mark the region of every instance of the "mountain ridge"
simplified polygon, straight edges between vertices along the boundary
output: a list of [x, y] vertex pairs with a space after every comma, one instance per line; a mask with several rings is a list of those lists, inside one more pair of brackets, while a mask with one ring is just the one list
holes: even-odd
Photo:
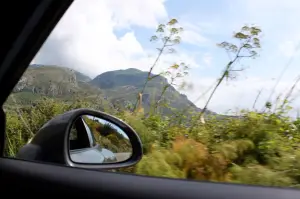
[[[75, 93], [83, 97], [98, 96], [102, 99], [109, 100], [112, 104], [117, 104], [124, 107], [131, 106], [136, 102], [138, 94], [142, 89], [148, 76], [148, 72], [133, 68], [119, 70], [109, 71], [99, 74], [94, 79], [85, 74], [77, 71], [68, 67], [52, 65], [32, 64], [29, 67], [16, 86], [14, 90], [15, 93], [22, 93], [27, 92], [26, 96], [30, 96], [30, 94], [54, 97], [58, 97], [58, 98], [71, 96], [71, 94]], [[170, 84], [163, 97], [161, 98], [162, 89], [167, 84], [169, 84], [166, 78], [162, 76], [158, 76], [147, 83], [147, 86], [143, 94], [142, 101], [143, 107], [148, 113], [152, 104], [158, 101], [169, 104], [169, 107], [162, 107], [161, 112], [165, 114], [170, 114], [174, 113], [171, 109], [183, 110], [188, 109], [193, 112], [197, 112], [201, 111], [186, 95], [179, 92]], [[206, 113], [212, 113], [214, 112], [208, 111]]]

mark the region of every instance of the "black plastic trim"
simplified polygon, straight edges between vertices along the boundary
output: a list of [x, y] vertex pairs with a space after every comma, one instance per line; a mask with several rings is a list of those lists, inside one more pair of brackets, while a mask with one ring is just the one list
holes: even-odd
[[[8, 52], [4, 60], [0, 60], [0, 81], [1, 89], [0, 104], [2, 105], [5, 101], [18, 81], [21, 77], [36, 54], [42, 45], [56, 25], [65, 12], [69, 7], [72, 4], [73, 0], [65, 0], [61, 1], [53, 0], [40, 0], [36, 6], [35, 4], [35, 9], [32, 13], [32, 15], [28, 18], [27, 22], [23, 28], [19, 33], [19, 35], [14, 41], [10, 49], [7, 49]], [[16, 2], [16, 7], [21, 5]]]
[[0, 158], [1, 183], [4, 183], [1, 187], [1, 194], [8, 193], [11, 198], [14, 194], [37, 196], [39, 192], [47, 193], [51, 195], [63, 193], [69, 197], [85, 197], [110, 198], [115, 197], [125, 199], [129, 198], [144, 199], [157, 199], [161, 198], [180, 199], [192, 198], [203, 199], [300, 199], [300, 191], [292, 189], [288, 189], [269, 187], [264, 187], [230, 184], [226, 184], [207, 182], [201, 182], [171, 179], [140, 176], [123, 174], [66, 167], [47, 164], [42, 164], [24, 161]]
[[[1, 91], [0, 100], [1, 110], [3, 104], [13, 89], [42, 45], [65, 12], [73, 2], [73, 0], [65, 0], [61, 1], [53, 0], [39, 0], [41, 1], [24, 2], [26, 5], [23, 12], [25, 13], [20, 19], [15, 20], [21, 24], [16, 24], [22, 27], [14, 27], [15, 29], [7, 29], [3, 32], [10, 30], [12, 35], [18, 35], [17, 38], [11, 38], [7, 35], [8, 44], [5, 45], [11, 47], [6, 50], [4, 58], [0, 60], [0, 79]], [[5, 137], [1, 133], [0, 142], [0, 156], [4, 155]], [[22, 3], [14, 1], [7, 4], [11, 6], [15, 3], [15, 7], [22, 7]], [[12, 12], [15, 12], [15, 18], [19, 17], [18, 14], [18, 8]], [[9, 18], [4, 20], [9, 20], [10, 15], [6, 13], [4, 14]], [[30, 17], [26, 11], [32, 14]], [[1, 130], [6, 127], [5, 126], [1, 126]], [[5, 10], [6, 4], [3, 4]], [[29, 18], [25, 20], [22, 17]], [[19, 21], [21, 21], [28, 21], [25, 23]], [[6, 10], [10, 12], [12, 10]]]

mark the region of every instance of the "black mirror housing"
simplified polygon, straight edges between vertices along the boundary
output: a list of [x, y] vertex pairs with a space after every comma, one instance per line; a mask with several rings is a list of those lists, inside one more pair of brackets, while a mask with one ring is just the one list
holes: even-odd
[[[95, 169], [114, 169], [131, 166], [135, 164], [141, 160], [143, 152], [142, 149], [142, 144], [140, 139], [136, 132], [127, 124], [119, 119], [103, 112], [83, 108], [69, 111], [57, 116], [49, 121], [42, 127], [28, 144], [21, 148], [17, 155], [17, 158], [42, 162], [61, 164], [68, 166], [80, 168]], [[99, 118], [108, 122], [122, 130], [127, 136], [131, 144], [132, 149], [131, 152], [131, 156], [126, 160], [118, 162], [112, 162], [103, 164], [99, 163], [86, 163], [72, 161], [70, 154], [70, 143], [69, 138], [72, 126], [76, 120], [83, 115], [88, 115]]]

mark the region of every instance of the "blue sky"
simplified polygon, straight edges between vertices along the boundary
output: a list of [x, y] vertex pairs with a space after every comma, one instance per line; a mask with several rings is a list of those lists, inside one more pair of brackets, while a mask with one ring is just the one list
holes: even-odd
[[[170, 18], [176, 18], [184, 29], [182, 36], [182, 42], [177, 48], [178, 54], [163, 56], [155, 71], [159, 72], [173, 62], [183, 61], [191, 66], [190, 74], [185, 80], [193, 85], [193, 89], [181, 90], [193, 101], [217, 79], [223, 67], [228, 63], [229, 59], [224, 50], [216, 47], [216, 43], [224, 41], [232, 41], [232, 33], [239, 30], [244, 24], [255, 24], [262, 28], [263, 34], [261, 40], [262, 48], [257, 59], [242, 60], [236, 67], [243, 66], [248, 68], [240, 74], [236, 80], [225, 83], [217, 92], [208, 108], [218, 112], [225, 112], [229, 109], [244, 108], [251, 108], [258, 90], [263, 89], [261, 97], [256, 106], [261, 108], [268, 97], [276, 79], [290, 60], [293, 59], [277, 87], [274, 97], [290, 88], [300, 72], [300, 57], [295, 48], [300, 41], [300, 27], [297, 23], [300, 17], [300, 1], [294, 0], [217, 0], [213, 1], [195, 0], [112, 0], [78, 0], [72, 6], [58, 25], [34, 60], [35, 63], [64, 65], [76, 69], [93, 77], [105, 71], [129, 68], [138, 68], [146, 71], [153, 62], [155, 55], [155, 45], [150, 43], [149, 39], [154, 32], [158, 24], [167, 22]], [[194, 103], [202, 107], [206, 99], [205, 97]], [[293, 105], [296, 111], [300, 106], [300, 101], [294, 100]], [[295, 93], [299, 92], [297, 87]]]

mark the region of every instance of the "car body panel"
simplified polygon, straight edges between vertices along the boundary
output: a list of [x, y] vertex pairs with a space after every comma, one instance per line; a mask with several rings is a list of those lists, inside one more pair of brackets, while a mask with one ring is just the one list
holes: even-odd
[[113, 152], [110, 151], [106, 149], [101, 148], [98, 144], [96, 147], [90, 148], [81, 149], [73, 150], [70, 151], [70, 154], [72, 161], [79, 163], [103, 163], [115, 162], [117, 161], [116, 157]]
[[83, 123], [85, 127], [88, 138], [90, 142], [90, 146], [93, 147], [96, 143], [95, 144], [96, 141], [94, 137], [92, 132], [91, 131], [89, 127], [84, 120], [84, 119], [81, 118], [81, 120]]

